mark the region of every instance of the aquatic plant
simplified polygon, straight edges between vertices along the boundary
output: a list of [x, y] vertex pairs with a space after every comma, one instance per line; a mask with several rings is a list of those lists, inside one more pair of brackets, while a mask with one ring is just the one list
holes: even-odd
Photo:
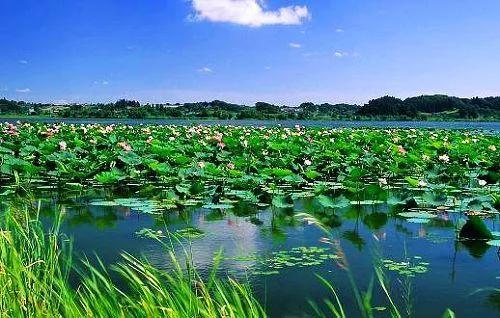
[[[364, 128], [346, 129], [304, 128], [213, 126], [165, 126], [89, 125], [23, 123], [15, 125], [0, 124], [0, 130], [6, 131], [15, 128], [16, 134], [5, 134], [0, 140], [1, 177], [8, 183], [36, 187], [42, 179], [50, 180], [55, 187], [66, 188], [68, 183], [85, 187], [104, 186], [158, 181], [184, 198], [215, 191], [215, 185], [223, 185], [226, 191], [250, 191], [255, 195], [254, 189], [284, 185], [297, 189], [305, 187], [310, 183], [333, 182], [352, 193], [351, 202], [368, 202], [356, 196], [369, 185], [366, 181], [375, 181], [378, 187], [389, 188], [398, 180], [405, 180], [410, 187], [424, 189], [442, 184], [457, 187], [477, 188], [486, 193], [499, 182], [500, 135], [469, 131], [412, 129], [368, 129]], [[332, 203], [323, 198], [324, 208], [333, 208]]]
[[255, 266], [259, 266], [256, 270], [252, 270], [251, 274], [258, 275], [275, 275], [280, 274], [280, 271], [285, 269], [299, 267], [310, 267], [323, 265], [327, 260], [334, 260], [338, 258], [338, 255], [332, 254], [328, 248], [315, 246], [298, 246], [288, 250], [281, 250], [270, 253], [270, 255], [259, 255], [255, 254], [247, 255], [242, 255], [234, 257], [228, 257], [225, 259], [229, 260], [245, 262], [250, 261], [257, 261]]
[[420, 261], [421, 257], [417, 256], [414, 256], [413, 259], [408, 258], [402, 261], [397, 261], [390, 259], [382, 259], [381, 261], [383, 265], [387, 270], [396, 272], [400, 275], [408, 276], [412, 277], [418, 274], [422, 274], [427, 272], [428, 270], [429, 263]]

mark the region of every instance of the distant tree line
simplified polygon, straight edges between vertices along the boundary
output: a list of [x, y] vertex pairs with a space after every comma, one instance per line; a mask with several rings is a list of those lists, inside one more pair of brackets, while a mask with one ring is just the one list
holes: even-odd
[[500, 120], [500, 97], [470, 98], [461, 98], [444, 95], [424, 95], [402, 99], [390, 96], [386, 96], [371, 100], [364, 105], [346, 104], [317, 104], [310, 102], [305, 102], [296, 107], [259, 102], [252, 106], [229, 103], [224, 101], [216, 100], [209, 102], [201, 102], [178, 104], [142, 104], [137, 101], [121, 99], [114, 103], [76, 104], [57, 105], [0, 99], [0, 116], [40, 116], [70, 118], [199, 118], [234, 119], [312, 119], [359, 120], [363, 119], [402, 120]]

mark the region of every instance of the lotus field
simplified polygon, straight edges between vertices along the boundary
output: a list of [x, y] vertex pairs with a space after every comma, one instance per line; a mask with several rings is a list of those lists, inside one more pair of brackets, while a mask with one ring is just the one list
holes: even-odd
[[[493, 317], [499, 296], [496, 252], [500, 252], [499, 216], [500, 204], [500, 134], [488, 131], [433, 129], [318, 128], [294, 127], [118, 125], [84, 124], [0, 123], [0, 191], [2, 216], [0, 236], [0, 283], [17, 292], [0, 294], [0, 310], [15, 316], [110, 316], [120, 312], [120, 316], [215, 317], [285, 317], [298, 316], [339, 317], [427, 317], [431, 316], [478, 313]], [[114, 267], [123, 282], [125, 289], [106, 274], [114, 259], [92, 263], [85, 258], [78, 289], [68, 279], [73, 273], [70, 248], [59, 254], [62, 228], [74, 234], [79, 252], [126, 253], [123, 262]], [[43, 234], [47, 227], [41, 226], [42, 216], [57, 224], [48, 237]], [[489, 293], [484, 309], [472, 295]], [[474, 283], [459, 278], [475, 272]], [[29, 296], [34, 285], [40, 298]], [[290, 300], [284, 309], [280, 297]], [[165, 247], [170, 257], [157, 252]], [[174, 251], [183, 250], [180, 260]], [[34, 239], [38, 244], [22, 243]]]
[[257, 195], [264, 189], [280, 188], [299, 189], [313, 185], [335, 186], [356, 193], [369, 182], [384, 185], [405, 182], [411, 187], [430, 188], [452, 187], [469, 189], [493, 186], [499, 182], [500, 154], [497, 148], [500, 143], [500, 136], [474, 132], [441, 130], [389, 129], [340, 129], [286, 128], [199, 126], [150, 126], [52, 125], [23, 123], [18, 125], [4, 124], [0, 126], [2, 133], [0, 144], [2, 180], [32, 184], [48, 180], [61, 187], [107, 185], [133, 183], [163, 182], [181, 195], [190, 196], [208, 192], [217, 184], [231, 190], [247, 190]]

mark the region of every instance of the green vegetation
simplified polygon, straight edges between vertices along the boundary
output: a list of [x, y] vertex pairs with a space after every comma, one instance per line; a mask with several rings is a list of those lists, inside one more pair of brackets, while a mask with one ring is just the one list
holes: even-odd
[[[367, 187], [375, 187], [400, 180], [412, 187], [422, 189], [441, 184], [458, 187], [483, 187], [497, 184], [500, 178], [500, 153], [497, 148], [500, 144], [500, 135], [465, 131], [397, 129], [308, 129], [298, 126], [294, 128], [262, 128], [225, 126], [156, 126], [36, 124], [17, 124], [0, 124], [2, 135], [0, 142], [1, 176], [7, 184], [15, 181], [23, 185], [47, 183], [55, 187], [74, 189], [98, 185], [117, 186], [132, 182], [142, 184], [158, 182], [172, 191], [165, 199], [186, 198], [204, 194], [216, 197], [211, 204], [223, 204], [231, 206], [231, 202], [219, 202], [225, 196], [237, 197], [257, 202], [257, 190], [274, 194], [276, 206], [290, 204], [275, 194], [281, 194], [276, 186], [286, 185], [298, 190], [311, 183], [316, 183], [321, 189], [321, 182], [333, 182], [354, 194]], [[154, 213], [156, 207], [150, 202], [125, 201], [115, 202], [127, 206], [140, 206]], [[341, 207], [345, 200], [331, 202], [322, 198], [326, 209]], [[350, 197], [359, 204], [367, 198]]]
[[324, 247], [310, 246], [302, 246], [298, 247], [295, 247], [289, 250], [284, 250], [272, 252], [270, 255], [264, 257], [257, 255], [246, 255], [226, 259], [245, 262], [250, 261], [255, 261], [260, 268], [251, 272], [255, 275], [266, 275], [279, 274], [281, 270], [289, 268], [302, 267], [310, 267], [323, 265], [328, 260], [333, 260], [338, 258], [336, 254], [331, 254], [329, 249]]
[[203, 102], [179, 104], [141, 104], [137, 101], [121, 100], [114, 103], [80, 104], [59, 105], [8, 100], [0, 99], [0, 116], [5, 117], [17, 116], [71, 118], [204, 118], [227, 119], [300, 119], [347, 120], [482, 120], [492, 121], [500, 120], [500, 97], [470, 98], [461, 98], [444, 95], [425, 95], [403, 99], [387, 96], [374, 99], [364, 105], [346, 104], [331, 104], [327, 103], [317, 104], [310, 102], [305, 102], [296, 107], [286, 106], [279, 106], [263, 102], [258, 102], [253, 106], [233, 104], [218, 100]]
[[[189, 255], [186, 251], [185, 267], [177, 260], [176, 255], [167, 248], [168, 244], [163, 245], [172, 262], [173, 269], [167, 271], [157, 269], [144, 259], [139, 259], [129, 254], [123, 254], [121, 263], [108, 267], [99, 261], [94, 265], [87, 259], [73, 259], [71, 243], [59, 230], [63, 215], [59, 213], [54, 225], [49, 229], [42, 227], [37, 213], [10, 209], [2, 217], [0, 237], [0, 282], [4, 288], [0, 294], [1, 317], [168, 317], [176, 318], [191, 317], [220, 317], [229, 318], [252, 317], [266, 317], [265, 310], [254, 297], [249, 286], [241, 284], [230, 278], [222, 280], [218, 278], [217, 270], [222, 254], [215, 255], [214, 268], [206, 280], [201, 278], [193, 266]], [[297, 247], [287, 251], [278, 251], [269, 258], [261, 260], [272, 270], [264, 272], [255, 272], [256, 275], [270, 275], [285, 267], [313, 266], [328, 260], [334, 260], [341, 269], [345, 270], [350, 278], [352, 290], [357, 301], [358, 309], [356, 316], [373, 317], [375, 312], [384, 312], [384, 316], [397, 317], [410, 316], [403, 313], [410, 308], [399, 308], [396, 296], [390, 293], [390, 283], [382, 267], [397, 271], [408, 278], [426, 272], [428, 264], [420, 261], [416, 266], [384, 260], [379, 266], [375, 262], [374, 272], [378, 285], [386, 298], [383, 305], [375, 305], [372, 297], [374, 289], [373, 278], [366, 292], [361, 292], [355, 282], [348, 262], [340, 244], [333, 237], [330, 230], [316, 219], [307, 215], [297, 215], [322, 228], [326, 236], [323, 240], [327, 247]], [[331, 283], [324, 278], [318, 276], [319, 281], [329, 289], [332, 300], [325, 300], [325, 306], [311, 305], [318, 317], [347, 317], [342, 300]], [[161, 233], [145, 230], [140, 233], [160, 241], [165, 236]], [[73, 274], [78, 274], [77, 282], [69, 280]], [[453, 317], [453, 313], [448, 309], [446, 317]], [[255, 260], [251, 257], [240, 260]], [[404, 300], [406, 295], [400, 295]]]
[[[88, 205], [104, 208], [118, 206], [153, 216], [156, 220], [173, 211], [185, 211], [194, 206], [205, 211], [207, 220], [231, 211], [238, 216], [249, 217], [252, 223], [259, 224], [257, 209], [269, 208], [272, 215], [271, 235], [279, 236], [279, 224], [315, 224], [325, 232], [321, 241], [326, 247], [307, 246], [291, 248], [266, 255], [245, 255], [231, 261], [250, 261], [260, 265], [250, 268], [256, 275], [274, 275], [292, 268], [322, 266], [332, 261], [347, 272], [360, 317], [374, 317], [379, 310], [391, 317], [412, 316], [409, 279], [426, 272], [430, 265], [416, 257], [396, 261], [380, 256], [374, 265], [373, 276], [365, 292], [359, 289], [339, 240], [346, 240], [361, 250], [366, 243], [356, 230], [333, 231], [344, 218], [359, 221], [374, 231], [383, 227], [391, 216], [398, 223], [410, 222], [417, 227], [434, 226], [451, 227], [460, 241], [475, 239], [487, 247], [498, 245], [497, 234], [486, 228], [482, 220], [498, 215], [500, 173], [499, 135], [485, 132], [417, 129], [338, 129], [213, 126], [153, 126], [38, 124], [0, 124], [1, 198], [30, 195], [33, 191], [51, 189], [86, 199], [85, 192], [103, 190], [105, 199], [90, 199]], [[215, 269], [208, 279], [200, 278], [189, 259], [183, 267], [170, 251], [175, 270], [166, 272], [155, 268], [145, 260], [125, 254], [123, 262], [110, 268], [102, 264], [96, 268], [87, 261], [73, 260], [70, 243], [58, 233], [59, 223], [46, 234], [36, 216], [10, 210], [2, 218], [0, 237], [0, 283], [5, 286], [0, 294], [0, 307], [3, 316], [126, 317], [264, 317], [265, 313], [248, 287], [229, 278], [219, 279]], [[166, 243], [173, 236], [188, 242], [210, 238], [211, 233], [188, 225], [169, 233], [156, 227], [137, 230], [136, 235]], [[318, 316], [346, 317], [344, 306], [331, 281], [319, 278], [332, 294], [323, 306], [312, 305]], [[387, 274], [393, 273], [404, 281], [403, 308], [391, 292]], [[315, 215], [296, 215], [293, 210], [298, 200]], [[382, 305], [374, 304], [373, 294], [376, 288], [385, 297]], [[80, 275], [77, 288], [69, 283], [76, 266]], [[134, 199], [117, 193], [124, 189], [133, 189]], [[387, 206], [386, 213], [368, 209], [380, 204]], [[118, 275], [122, 285], [110, 278]], [[367, 207], [364, 215], [358, 212]], [[457, 222], [450, 221], [456, 215]]]
[[[113, 272], [120, 276], [120, 285], [111, 279], [107, 269], [102, 264], [95, 268], [88, 260], [74, 261], [71, 256], [71, 244], [59, 232], [58, 222], [46, 235], [38, 219], [23, 213], [9, 212], [3, 216], [2, 229], [0, 233], [0, 284], [2, 288], [0, 295], [0, 317], [170, 317], [174, 318], [193, 317], [266, 317], [263, 309], [253, 297], [250, 288], [231, 279], [223, 281], [216, 278], [217, 259], [214, 271], [206, 281], [200, 278], [195, 269], [190, 267], [183, 269], [176, 259], [175, 254], [169, 253], [175, 268], [168, 272], [156, 269], [146, 261], [138, 259], [128, 254], [123, 254], [123, 262], [112, 267]], [[78, 286], [71, 286], [69, 278], [71, 273], [75, 271], [76, 265], [80, 274]]]
[[412, 259], [408, 258], [403, 261], [396, 261], [389, 259], [383, 259], [382, 262], [385, 268], [388, 270], [397, 272], [399, 275], [403, 275], [412, 277], [418, 274], [422, 274], [427, 272], [428, 270], [429, 263], [420, 261], [421, 257], [415, 257]]

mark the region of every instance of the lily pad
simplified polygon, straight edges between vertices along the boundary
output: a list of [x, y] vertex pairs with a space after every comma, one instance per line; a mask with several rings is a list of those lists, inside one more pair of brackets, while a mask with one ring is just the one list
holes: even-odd
[[398, 216], [414, 219], [429, 219], [436, 218], [437, 216], [433, 214], [425, 212], [401, 212], [403, 213], [399, 213]]
[[94, 202], [90, 202], [89, 205], [96, 206], [119, 206], [120, 204], [115, 201], [92, 201]]
[[500, 240], [491, 240], [487, 242], [487, 244], [493, 246], [500, 247]]
[[210, 203], [202, 206], [203, 208], [208, 209], [229, 209], [233, 208], [233, 205], [229, 204], [218, 204]]

